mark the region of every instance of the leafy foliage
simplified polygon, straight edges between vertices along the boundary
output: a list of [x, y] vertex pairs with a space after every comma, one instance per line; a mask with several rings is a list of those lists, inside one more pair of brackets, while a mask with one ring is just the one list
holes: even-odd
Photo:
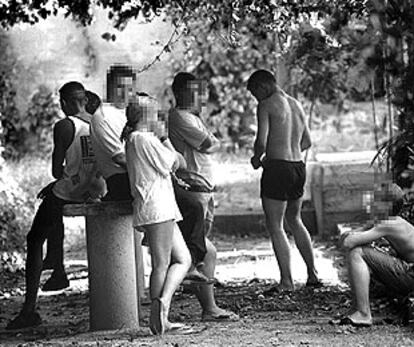
[[[414, 68], [414, 8], [411, 1], [381, 0], [224, 0], [200, 1], [190, 0], [122, 1], [103, 0], [87, 1], [49, 0], [23, 1], [13, 0], [0, 3], [0, 25], [6, 28], [20, 22], [33, 23], [62, 11], [84, 25], [90, 24], [94, 15], [94, 6], [106, 9], [115, 28], [122, 29], [132, 19], [142, 16], [148, 19], [166, 13], [176, 25], [184, 24], [193, 40], [191, 49], [187, 47], [187, 57], [194, 66], [187, 67], [210, 79], [213, 85], [217, 107], [215, 113], [222, 115], [211, 119], [220, 134], [226, 133], [222, 126], [229, 126], [230, 134], [241, 133], [250, 127], [240, 120], [243, 113], [249, 114], [252, 109], [251, 103], [246, 101], [246, 94], [242, 87], [246, 74], [258, 66], [271, 69], [280, 56], [293, 47], [289, 62], [296, 65], [292, 70], [293, 90], [301, 90], [312, 99], [319, 98], [338, 101], [339, 108], [344, 97], [367, 95], [367, 85], [372, 82], [373, 76], [384, 75], [385, 88], [395, 108], [399, 129], [413, 128]], [[388, 146], [388, 158], [395, 158], [394, 168], [408, 165], [413, 141], [397, 148]], [[314, 21], [324, 22], [323, 29], [318, 31], [306, 25]], [[366, 29], [360, 31], [348, 25], [362, 19]], [[390, 132], [393, 133], [393, 117], [390, 117]], [[380, 77], [374, 84], [382, 90]], [[175, 69], [182, 69], [183, 65], [176, 62]], [[402, 171], [398, 169], [395, 176], [401, 175]], [[280, 46], [277, 51], [275, 42]]]
[[3, 156], [7, 158], [16, 158], [28, 152], [42, 155], [51, 152], [52, 136], [52, 125], [59, 116], [59, 106], [55, 96], [46, 86], [39, 86], [39, 88], [33, 95], [31, 99], [26, 113], [21, 115], [15, 106], [13, 98], [8, 99], [7, 107], [3, 113], [3, 117], [2, 121], [4, 129], [4, 137], [6, 149]]

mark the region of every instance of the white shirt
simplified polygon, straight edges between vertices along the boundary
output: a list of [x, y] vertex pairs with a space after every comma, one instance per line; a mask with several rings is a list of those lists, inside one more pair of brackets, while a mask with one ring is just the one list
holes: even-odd
[[180, 221], [182, 217], [176, 202], [171, 177], [171, 172], [176, 156], [175, 152], [164, 146], [156, 136], [148, 132], [134, 131], [129, 136], [126, 142], [126, 152], [127, 166], [133, 201], [133, 223], [134, 227], [163, 222], [171, 220]]
[[99, 108], [92, 117], [90, 127], [91, 125], [91, 140], [93, 149], [95, 154], [99, 169], [105, 179], [113, 175], [125, 173], [125, 169], [120, 166], [111, 159], [118, 154], [124, 153], [124, 147], [120, 139], [122, 131], [126, 122], [125, 109], [116, 108], [116, 107], [110, 104], [103, 104], [102, 108]]

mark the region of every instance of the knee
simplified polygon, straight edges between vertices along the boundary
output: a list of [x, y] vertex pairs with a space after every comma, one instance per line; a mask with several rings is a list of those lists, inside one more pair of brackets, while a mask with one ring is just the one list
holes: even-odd
[[170, 264], [170, 260], [166, 257], [156, 257], [152, 256], [152, 265], [153, 271], [163, 272], [167, 270]]
[[182, 256], [180, 260], [180, 263], [188, 269], [190, 269], [190, 268], [192, 264], [192, 260], [190, 252], [187, 250]]
[[347, 259], [348, 257], [349, 262], [359, 261], [362, 257], [363, 253], [363, 248], [359, 246], [357, 247], [355, 247], [349, 250], [348, 249], [347, 255]]
[[294, 229], [295, 230], [299, 228], [297, 228], [301, 223], [302, 222], [301, 218], [300, 214], [299, 214], [292, 212], [286, 211], [285, 218], [286, 222], [290, 228]]
[[45, 238], [41, 237], [36, 233], [31, 231], [27, 234], [26, 239], [28, 249], [29, 248], [36, 247], [42, 247], [43, 244], [45, 240]]
[[210, 241], [206, 240], [206, 252], [207, 250], [206, 256], [206, 260], [208, 259], [213, 260], [215, 261], [217, 257], [217, 250], [216, 248]]

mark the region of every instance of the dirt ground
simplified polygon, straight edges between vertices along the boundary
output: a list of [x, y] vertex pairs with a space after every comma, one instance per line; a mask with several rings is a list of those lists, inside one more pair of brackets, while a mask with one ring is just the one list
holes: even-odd
[[[332, 319], [346, 312], [350, 302], [349, 290], [346, 286], [330, 284], [315, 290], [306, 288], [298, 283], [296, 292], [289, 294], [265, 294], [265, 290], [270, 288], [274, 281], [268, 279], [248, 278], [242, 281], [219, 283], [216, 288], [216, 297], [219, 304], [238, 313], [242, 319], [237, 322], [204, 323], [200, 321], [200, 308], [193, 295], [180, 289], [175, 296], [171, 312], [171, 320], [182, 322], [191, 326], [192, 332], [170, 334], [161, 338], [152, 336], [148, 328], [149, 305], [142, 305], [143, 315], [140, 328], [133, 331], [129, 330], [94, 332], [88, 332], [88, 292], [72, 285], [68, 290], [53, 295], [41, 296], [38, 305], [44, 324], [38, 327], [21, 331], [5, 331], [4, 327], [12, 316], [17, 313], [23, 300], [24, 286], [23, 273], [11, 274], [2, 274], [0, 289], [0, 345], [37, 346], [172, 346], [176, 347], [189, 346], [323, 346], [407, 346], [414, 345], [414, 333], [413, 326], [402, 326], [398, 319], [399, 308], [395, 302], [378, 296], [373, 299], [373, 312], [376, 324], [371, 328], [356, 328], [331, 324]], [[238, 240], [223, 238], [215, 240], [220, 252], [225, 252], [229, 247], [247, 250], [254, 240], [244, 239]], [[344, 276], [343, 261], [339, 252], [329, 245], [320, 244], [316, 245], [330, 253], [340, 276]], [[72, 266], [67, 269], [73, 284], [76, 281], [87, 281], [87, 273], [84, 266]], [[84, 257], [81, 250], [67, 254], [67, 259]], [[227, 259], [220, 257], [220, 263], [226, 263]], [[47, 274], [43, 274], [42, 281], [47, 278]]]

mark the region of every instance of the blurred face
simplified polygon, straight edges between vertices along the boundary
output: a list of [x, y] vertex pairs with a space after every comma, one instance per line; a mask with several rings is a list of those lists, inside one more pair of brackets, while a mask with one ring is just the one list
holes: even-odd
[[127, 113], [127, 119], [132, 123], [139, 124], [140, 131], [153, 132], [156, 136], [161, 137], [166, 135], [166, 124], [165, 119], [163, 114], [158, 111], [158, 105], [155, 101], [150, 99], [146, 97], [139, 97], [138, 99], [132, 107], [133, 111]]
[[207, 105], [208, 95], [208, 91], [207, 84], [205, 81], [201, 80], [196, 80], [194, 81], [190, 81], [189, 84], [188, 89], [190, 90], [191, 98], [191, 104], [188, 106], [198, 112], [201, 112], [203, 108]]
[[136, 81], [131, 77], [133, 76], [117, 76], [116, 78], [116, 82], [114, 86], [114, 90], [113, 96], [114, 94], [114, 99], [113, 101], [114, 103], [126, 105], [130, 99], [134, 96], [135, 90]]
[[388, 218], [392, 214], [393, 210], [393, 201], [390, 201], [390, 197], [386, 191], [379, 190], [377, 191], [370, 191], [364, 192], [363, 199], [363, 204], [367, 213], [371, 214], [374, 219], [380, 220], [384, 220]]

